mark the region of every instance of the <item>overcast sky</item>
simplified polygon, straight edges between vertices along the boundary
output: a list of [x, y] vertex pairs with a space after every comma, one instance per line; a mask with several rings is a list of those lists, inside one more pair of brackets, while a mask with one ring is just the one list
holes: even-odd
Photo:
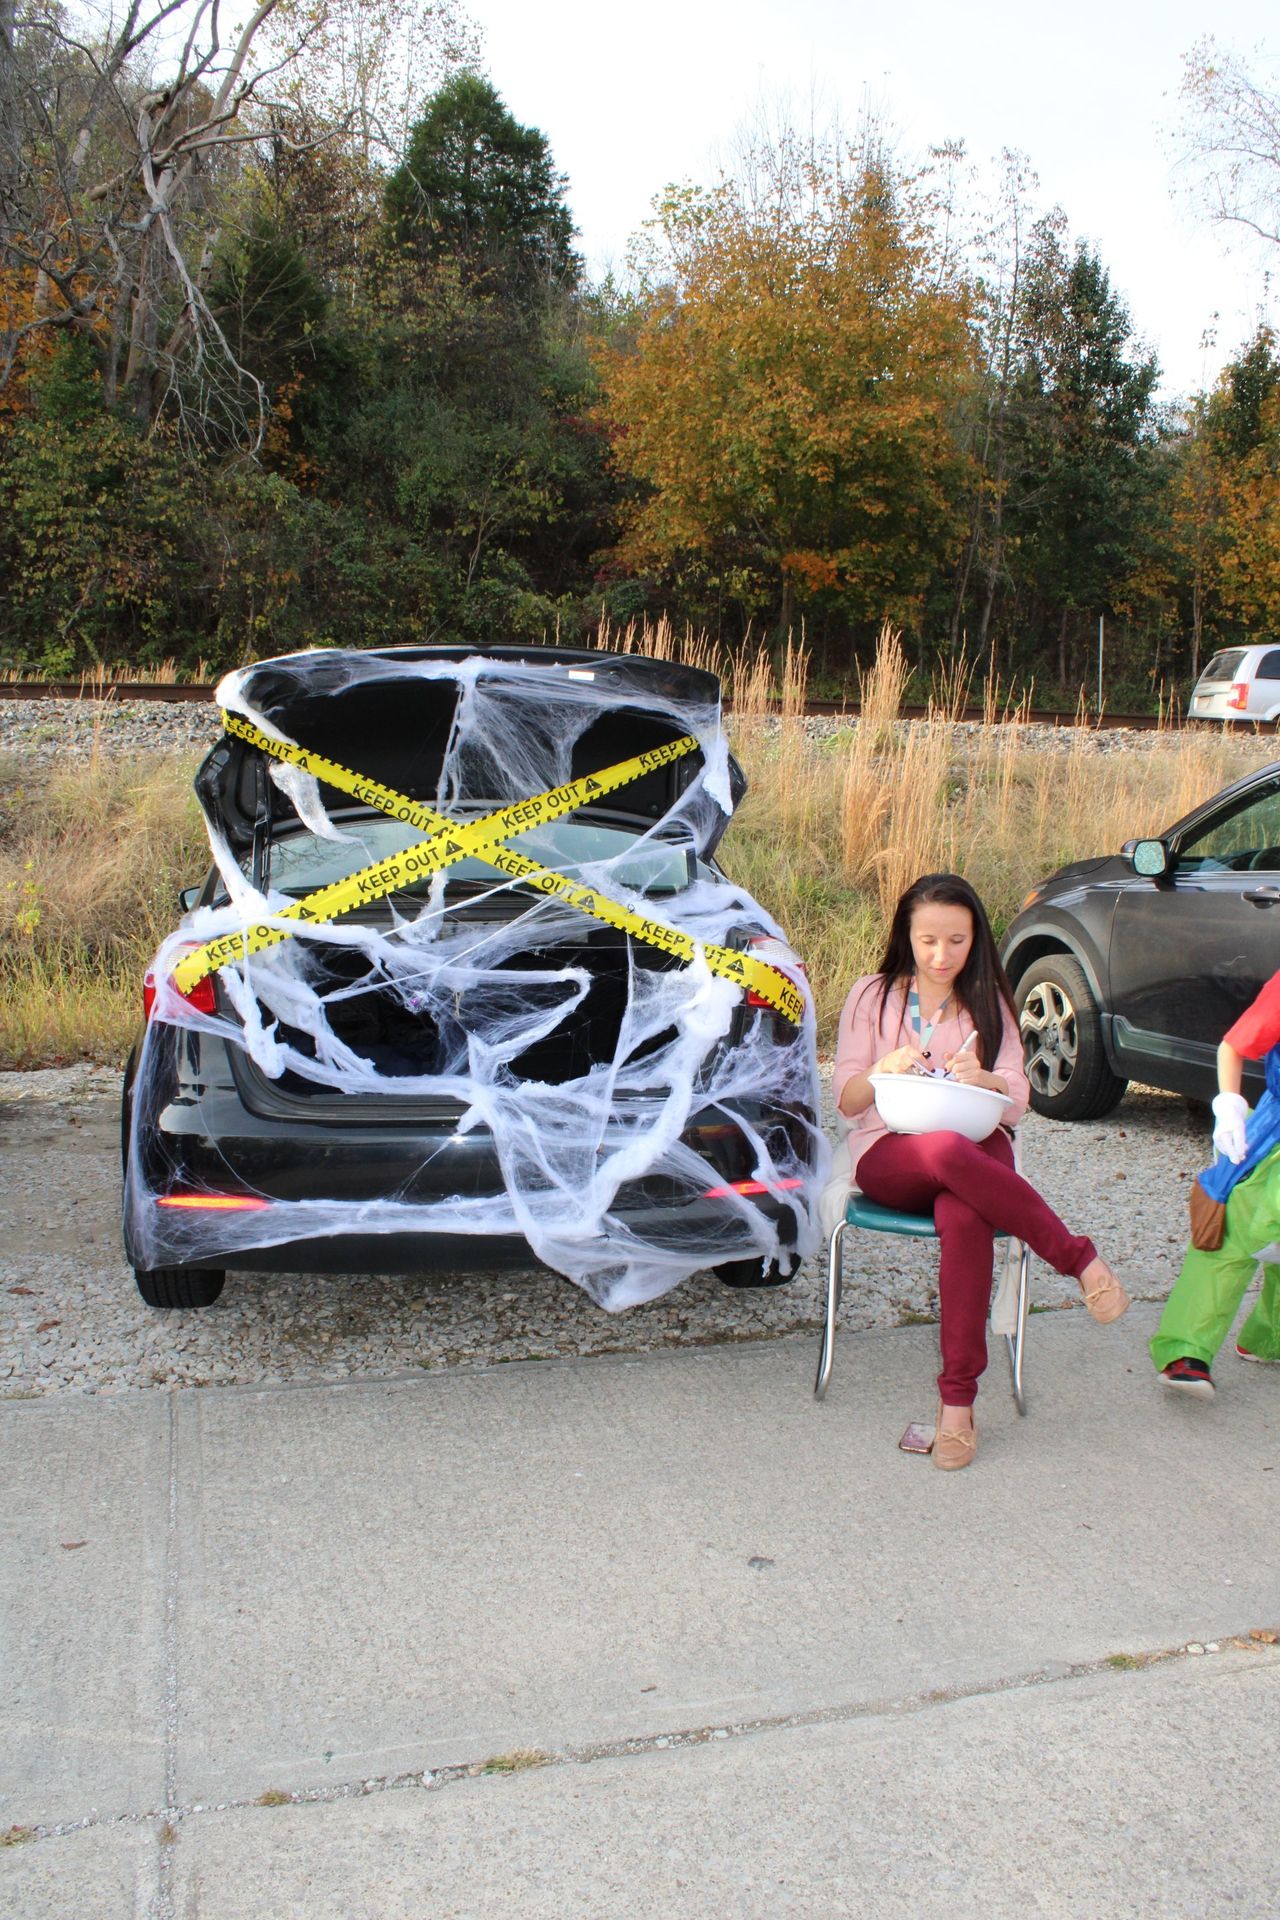
[[[1142, 335], [1160, 356], [1165, 394], [1186, 393], [1207, 383], [1263, 316], [1275, 319], [1264, 252], [1206, 225], [1176, 186], [1181, 57], [1211, 26], [1219, 44], [1246, 52], [1265, 42], [1280, 54], [1280, 25], [1273, 0], [1220, 0], [1213, 10], [1186, 0], [1078, 0], [1072, 9], [984, 0], [877, 0], [646, 0], [613, 7], [598, 0], [464, 0], [483, 32], [487, 72], [516, 118], [548, 135], [592, 274], [623, 265], [629, 238], [651, 214], [653, 197], [675, 180], [708, 181], [758, 107], [787, 104], [805, 120], [811, 106], [852, 128], [867, 101], [897, 130], [904, 158], [948, 139], [960, 139], [991, 179], [1002, 147], [1022, 149], [1040, 177], [1040, 204], [1062, 206], [1073, 234], [1095, 245]], [[1206, 354], [1200, 343], [1211, 328], [1218, 344]]]

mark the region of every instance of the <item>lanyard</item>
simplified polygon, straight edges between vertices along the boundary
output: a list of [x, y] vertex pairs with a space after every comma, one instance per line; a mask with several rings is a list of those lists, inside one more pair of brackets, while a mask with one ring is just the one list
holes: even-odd
[[951, 998], [950, 992], [935, 1011], [927, 1026], [922, 1029], [920, 1002], [916, 983], [914, 979], [908, 995], [908, 1014], [917, 1037], [917, 1042], [920, 1052], [926, 1053], [935, 1027], [949, 1005]]

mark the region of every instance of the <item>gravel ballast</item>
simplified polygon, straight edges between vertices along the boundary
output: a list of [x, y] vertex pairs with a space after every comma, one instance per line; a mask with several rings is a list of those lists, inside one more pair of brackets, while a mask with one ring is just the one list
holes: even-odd
[[[49, 767], [96, 754], [111, 758], [160, 754], [197, 754], [213, 745], [222, 732], [213, 703], [168, 704], [158, 701], [42, 699], [25, 700], [6, 697], [0, 684], [0, 753], [18, 755], [36, 767]], [[1066, 755], [1074, 750], [1105, 755], [1150, 750], [1154, 742], [1173, 737], [1130, 728], [1100, 730], [1033, 723], [1017, 729], [1020, 751]], [[1275, 734], [1239, 734], [1235, 742], [1247, 756], [1261, 765], [1277, 756]], [[810, 738], [828, 738], [856, 727], [857, 720], [827, 715], [806, 717], [804, 727]], [[991, 730], [978, 721], [954, 722], [954, 738], [961, 751]], [[910, 731], [932, 724], [921, 720], [898, 721], [899, 730]], [[777, 721], [765, 721], [767, 730], [775, 730]]]

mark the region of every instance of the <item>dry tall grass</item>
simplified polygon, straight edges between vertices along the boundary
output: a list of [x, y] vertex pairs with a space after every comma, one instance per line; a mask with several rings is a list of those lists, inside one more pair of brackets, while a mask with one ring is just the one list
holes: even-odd
[[[879, 962], [887, 912], [904, 887], [921, 872], [954, 868], [974, 882], [1000, 933], [1032, 884], [1067, 860], [1114, 851], [1127, 839], [1160, 829], [1238, 775], [1274, 755], [1274, 743], [1168, 728], [1126, 749], [1102, 750], [1081, 731], [1065, 752], [1031, 748], [1018, 718], [974, 731], [955, 722], [970, 685], [967, 676], [942, 687], [928, 722], [900, 722], [907, 663], [888, 632], [861, 688], [862, 718], [837, 731], [810, 732], [803, 715], [807, 659], [802, 646], [788, 649], [776, 666], [762, 649], [731, 658], [705, 640], [660, 628], [611, 634], [610, 646], [677, 657], [719, 673], [734, 702], [729, 728], [752, 785], [725, 847], [726, 864], [783, 925], [806, 960], [817, 996], [822, 1038], [829, 1043], [848, 983]], [[121, 1058], [137, 1018], [143, 971], [159, 940], [175, 924], [177, 889], [200, 878], [208, 856], [185, 761], [126, 766], [96, 758], [89, 766], [34, 776], [15, 760], [0, 766], [0, 1066]], [[988, 713], [1001, 713], [999, 689], [988, 686], [981, 695]]]
[[980, 696], [990, 724], [967, 730], [956, 719], [970, 693], [963, 673], [942, 688], [926, 721], [899, 720], [909, 670], [895, 635], [885, 630], [874, 664], [861, 683], [861, 718], [835, 735], [806, 740], [802, 720], [780, 716], [769, 729], [728, 723], [752, 786], [724, 850], [727, 864], [783, 924], [808, 963], [818, 1002], [820, 1033], [829, 1043], [848, 983], [878, 965], [888, 916], [903, 889], [922, 872], [961, 871], [982, 895], [999, 936], [1037, 880], [1070, 860], [1114, 852], [1128, 839], [1157, 832], [1238, 776], [1276, 755], [1273, 741], [1165, 727], [1132, 745], [1102, 744], [1078, 728], [1065, 751], [1029, 745], [1024, 709], [1011, 709], [989, 682]]
[[194, 761], [162, 761], [130, 766], [96, 757], [88, 764], [44, 774], [12, 760], [0, 767], [0, 1066], [51, 1065], [78, 1059], [120, 1060], [140, 1016], [142, 975], [158, 943], [177, 921], [177, 891], [200, 877], [208, 861], [207, 842], [191, 786]]

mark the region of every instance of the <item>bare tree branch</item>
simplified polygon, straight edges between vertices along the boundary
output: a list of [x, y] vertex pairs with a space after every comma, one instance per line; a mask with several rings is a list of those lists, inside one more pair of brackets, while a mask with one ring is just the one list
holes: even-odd
[[1266, 72], [1265, 56], [1260, 49], [1249, 59], [1206, 38], [1185, 55], [1181, 95], [1187, 117], [1180, 163], [1192, 179], [1194, 192], [1214, 223], [1238, 227], [1269, 244], [1280, 244], [1280, 74]]

